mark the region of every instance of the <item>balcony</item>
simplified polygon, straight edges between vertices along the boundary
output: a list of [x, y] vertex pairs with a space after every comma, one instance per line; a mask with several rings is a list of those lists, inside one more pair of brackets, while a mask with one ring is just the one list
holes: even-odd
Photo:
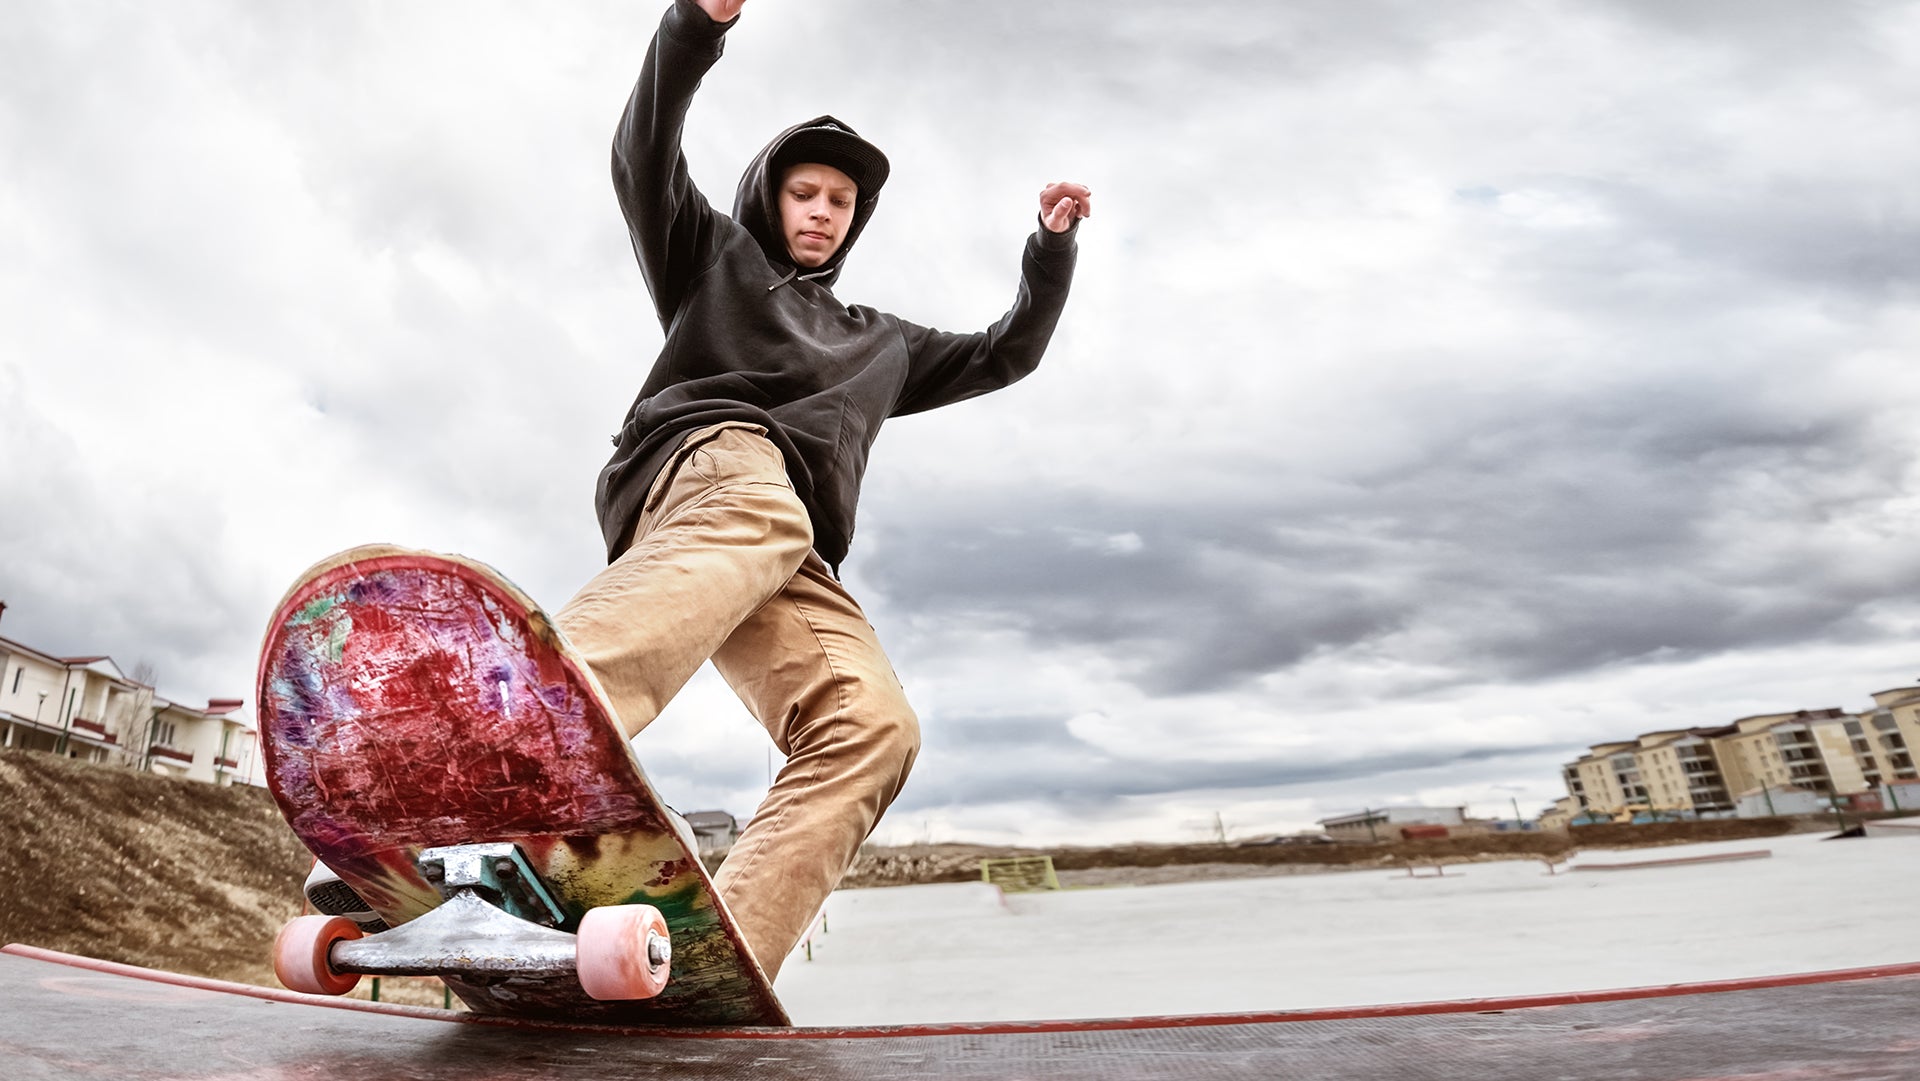
[[76, 716], [70, 722], [71, 736], [81, 741], [109, 747], [118, 745], [118, 736], [109, 732], [102, 722]]
[[167, 745], [157, 744], [149, 748], [149, 754], [151, 758], [164, 760], [190, 766], [194, 759], [194, 754], [189, 751], [184, 751]]

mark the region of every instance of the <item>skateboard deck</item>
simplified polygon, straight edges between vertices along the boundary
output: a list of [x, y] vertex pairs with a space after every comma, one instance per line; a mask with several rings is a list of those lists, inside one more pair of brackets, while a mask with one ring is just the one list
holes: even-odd
[[[558, 911], [546, 918], [556, 932], [574, 933], [589, 909], [645, 903], [658, 909], [671, 936], [670, 977], [656, 998], [622, 1001], [592, 999], [573, 973], [517, 971], [511, 957], [482, 971], [433, 969], [475, 1012], [628, 1025], [758, 1026], [790, 1024], [694, 852], [673, 825], [585, 663], [530, 598], [494, 571], [469, 559], [386, 546], [365, 546], [313, 566], [289, 591], [272, 616], [262, 648], [258, 689], [263, 753], [270, 790], [296, 836], [398, 932], [443, 904], [444, 869], [420, 864], [422, 851], [456, 845], [517, 845], [521, 866], [544, 884]], [[435, 920], [465, 928], [451, 902]]]

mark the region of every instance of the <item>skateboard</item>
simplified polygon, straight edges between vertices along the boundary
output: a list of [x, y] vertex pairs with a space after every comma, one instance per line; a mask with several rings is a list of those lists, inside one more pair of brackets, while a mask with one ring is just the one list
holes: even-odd
[[619, 729], [594, 674], [526, 594], [488, 567], [466, 558], [387, 546], [363, 546], [326, 559], [303, 574], [274, 611], [262, 648], [258, 697], [264, 760], [270, 791], [297, 837], [376, 911], [390, 929], [367, 935], [344, 917], [302, 916], [286, 926], [275, 943], [275, 972], [293, 990], [344, 995], [365, 974], [437, 975], [476, 1013], [600, 1023], [690, 1026], [783, 1026], [790, 1023], [686, 837], [679, 832]]

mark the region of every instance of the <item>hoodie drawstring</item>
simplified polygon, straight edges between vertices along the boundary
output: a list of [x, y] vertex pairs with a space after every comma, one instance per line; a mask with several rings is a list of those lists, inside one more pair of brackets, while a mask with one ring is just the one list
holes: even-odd
[[779, 281], [768, 287], [767, 292], [771, 293], [780, 287], [796, 280], [803, 281], [809, 281], [833, 274], [833, 268], [824, 269], [800, 276], [796, 267], [790, 269]]

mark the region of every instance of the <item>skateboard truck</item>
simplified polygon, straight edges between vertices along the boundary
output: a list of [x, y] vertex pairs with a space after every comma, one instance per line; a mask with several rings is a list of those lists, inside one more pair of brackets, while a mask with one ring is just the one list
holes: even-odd
[[565, 913], [532, 869], [518, 845], [507, 843], [444, 846], [422, 850], [416, 864], [423, 876], [449, 901], [461, 890], [470, 890], [512, 915], [544, 927], [556, 928], [565, 923]]
[[560, 929], [566, 915], [515, 844], [495, 843], [438, 847], [422, 851], [416, 865], [445, 901], [422, 916], [364, 938], [358, 927], [341, 917], [301, 916], [288, 924], [274, 945], [276, 975], [292, 990], [341, 995], [353, 989], [360, 975], [454, 976], [477, 981], [575, 976], [590, 998], [605, 1000], [652, 998], [665, 986], [671, 969], [671, 943], [663, 917], [649, 905], [621, 905], [590, 909], [572, 934]]

